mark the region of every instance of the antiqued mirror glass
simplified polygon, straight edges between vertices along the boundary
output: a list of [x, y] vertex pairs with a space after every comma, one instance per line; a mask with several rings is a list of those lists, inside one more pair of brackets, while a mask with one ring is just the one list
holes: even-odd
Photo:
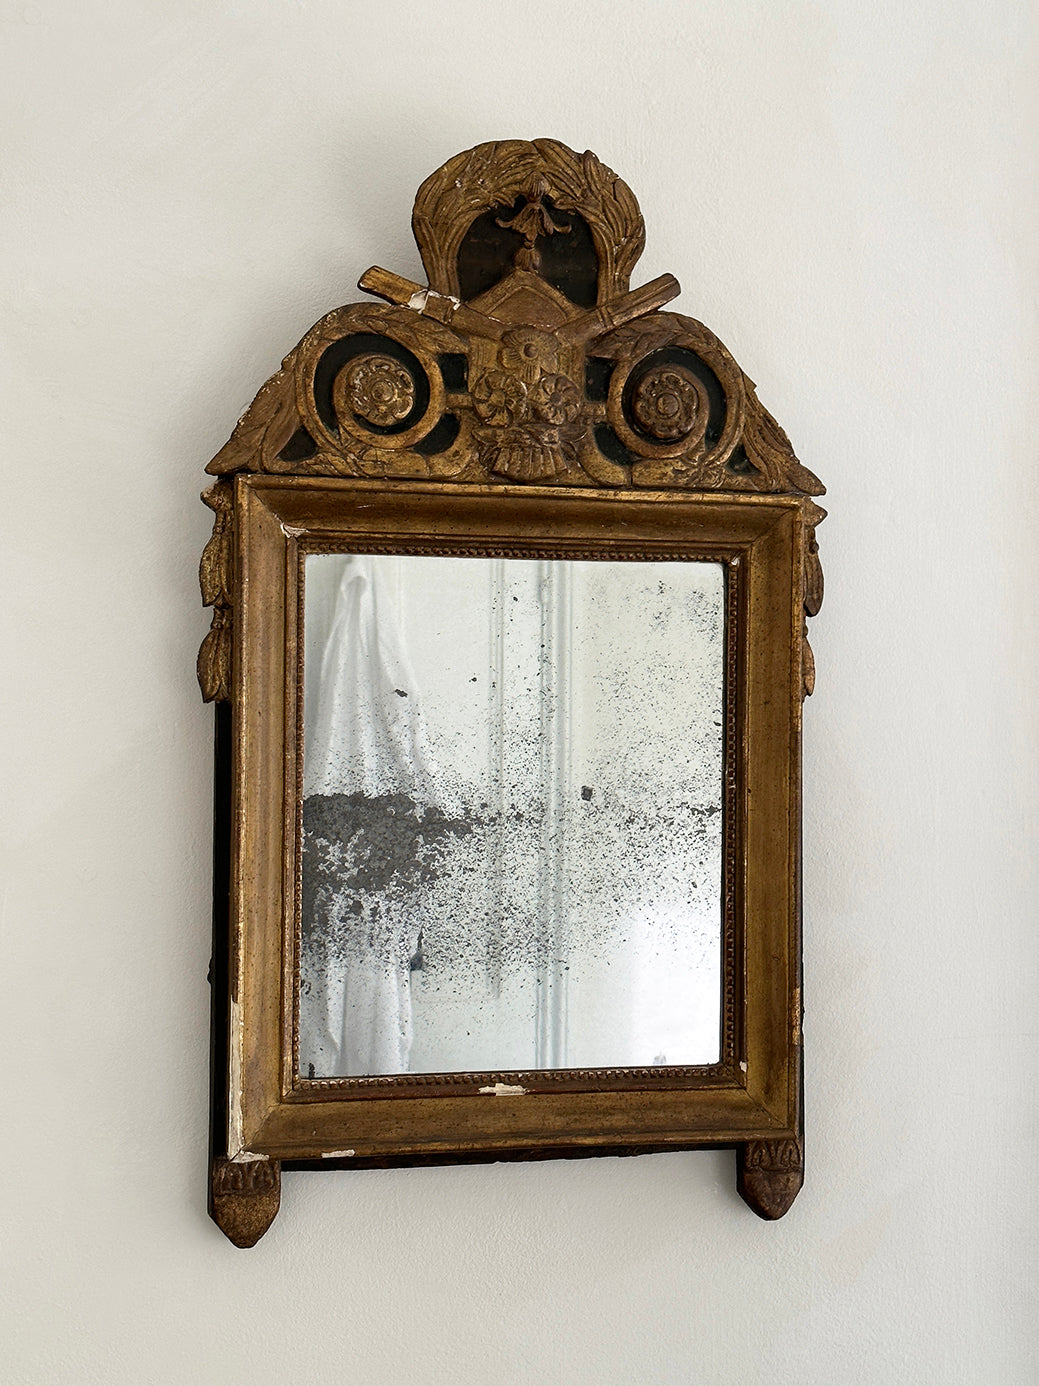
[[722, 835], [726, 578], [720, 562], [561, 560], [321, 552], [305, 562], [304, 737], [298, 1071], [304, 1079], [421, 1073], [713, 1064], [719, 1060], [722, 950]]

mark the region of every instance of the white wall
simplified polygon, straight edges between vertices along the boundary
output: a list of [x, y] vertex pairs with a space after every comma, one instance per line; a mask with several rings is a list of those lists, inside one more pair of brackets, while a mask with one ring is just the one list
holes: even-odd
[[[4, 447], [5, 912], [3, 916], [4, 1379], [13, 1383], [557, 1383], [574, 1386], [626, 1383], [1024, 1383], [1036, 1380], [1036, 485], [1036, 18], [1012, 0], [505, 3], [230, 0], [20, 0], [1, 9], [6, 146], [2, 315], [8, 375]], [[831, 492], [822, 541], [829, 596], [813, 628], [820, 684], [807, 713], [806, 915], [809, 1166], [807, 1187], [780, 1225], [759, 1223], [734, 1196], [732, 1154], [286, 1177], [281, 1216], [255, 1251], [236, 1252], [204, 1215], [211, 712], [199, 705], [192, 664], [204, 629], [194, 570], [211, 518], [196, 499], [204, 465], [278, 359], [373, 261], [417, 278], [407, 219], [419, 181], [453, 152], [488, 138], [542, 133], [597, 152], [636, 189], [650, 230], [639, 282], [670, 269], [686, 287], [678, 306], [718, 331]]]

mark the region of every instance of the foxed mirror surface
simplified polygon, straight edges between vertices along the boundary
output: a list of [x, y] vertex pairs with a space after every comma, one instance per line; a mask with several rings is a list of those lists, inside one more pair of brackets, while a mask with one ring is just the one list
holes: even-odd
[[298, 990], [298, 1069], [302, 1079], [433, 1073], [705, 1065], [719, 1060], [722, 981], [723, 823], [726, 573], [720, 562], [612, 561], [323, 553], [305, 559], [303, 834]]

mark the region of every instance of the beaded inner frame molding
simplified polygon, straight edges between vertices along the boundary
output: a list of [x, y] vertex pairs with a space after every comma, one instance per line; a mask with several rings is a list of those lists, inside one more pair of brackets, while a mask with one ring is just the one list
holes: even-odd
[[[632, 191], [590, 152], [579, 155], [554, 140], [487, 143], [453, 157], [418, 189], [412, 222], [428, 285], [372, 267], [358, 283], [384, 302], [348, 304], [321, 318], [267, 381], [207, 470], [218, 479], [202, 496], [216, 518], [201, 564], [202, 599], [213, 615], [197, 664], [203, 697], [218, 704], [217, 737], [211, 1215], [236, 1246], [253, 1245], [277, 1214], [282, 1169], [536, 1158], [736, 1146], [738, 1192], [764, 1218], [785, 1214], [803, 1183], [800, 945], [800, 701], [815, 685], [805, 621], [822, 603], [822, 578], [815, 535], [823, 486], [803, 465], [725, 346], [697, 320], [662, 310], [680, 291], [671, 274], [631, 291], [628, 283], [646, 234]], [[307, 552], [348, 551], [566, 557], [711, 559], [727, 565], [726, 772], [723, 844], [724, 947], [721, 1061], [712, 1067], [419, 1075], [309, 1083], [296, 1076], [293, 1009], [298, 968], [303, 563]]]

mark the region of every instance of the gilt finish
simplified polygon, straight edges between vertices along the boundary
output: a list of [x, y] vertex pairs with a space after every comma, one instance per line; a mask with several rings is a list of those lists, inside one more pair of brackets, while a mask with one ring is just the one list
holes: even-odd
[[[812, 499], [825, 488], [797, 459], [784, 432], [757, 398], [754, 386], [719, 339], [697, 320], [664, 310], [681, 290], [670, 273], [631, 291], [629, 278], [645, 244], [645, 226], [631, 189], [590, 152], [579, 154], [552, 140], [490, 142], [456, 155], [421, 184], [411, 221], [428, 282], [424, 286], [373, 266], [358, 285], [382, 301], [353, 303], [331, 311], [312, 328], [260, 390], [206, 470], [218, 479], [202, 496], [216, 518], [200, 567], [203, 604], [212, 608], [212, 627], [199, 652], [198, 678], [205, 701], [231, 700], [236, 526], [235, 474], [340, 479], [413, 490], [416, 483], [508, 495], [511, 487], [558, 488], [560, 500], [611, 490], [618, 498], [669, 492], [686, 496], [787, 497], [797, 502], [804, 615], [817, 614], [823, 588], [815, 530], [826, 514]], [[221, 1159], [214, 1161], [211, 1209], [237, 1245], [251, 1245], [277, 1211], [280, 1163], [274, 1158], [250, 1167]], [[804, 1133], [799, 1129], [739, 1144], [739, 1192], [762, 1217], [781, 1216], [800, 1187]], [[814, 690], [814, 663], [805, 625], [796, 635], [802, 697]], [[800, 1013], [791, 1017], [800, 1047]]]
[[266, 1159], [255, 1159], [237, 1162], [220, 1157], [212, 1160], [210, 1184], [210, 1215], [231, 1242], [239, 1248], [250, 1248], [265, 1234], [276, 1216], [280, 1206], [281, 1174], [280, 1162]]
[[[755, 387], [718, 338], [695, 319], [659, 310], [681, 291], [669, 273], [631, 292], [629, 276], [645, 244], [645, 226], [631, 189], [589, 151], [580, 156], [555, 140], [490, 142], [458, 155], [424, 182], [416, 198], [412, 224], [429, 282], [425, 287], [374, 266], [358, 283], [387, 304], [357, 303], [335, 309], [316, 324], [264, 385], [206, 471], [224, 479], [238, 472], [477, 483], [500, 482], [819, 495], [823, 484], [797, 460], [786, 434], [756, 397]], [[218, 483], [202, 497], [218, 513], [214, 538], [203, 561], [203, 601], [214, 608], [213, 629], [200, 655], [199, 676], [205, 700], [227, 697], [229, 599], [219, 580], [227, 565], [228, 489]], [[806, 610], [817, 612], [822, 588], [814, 533], [806, 566]], [[806, 652], [806, 692], [815, 678]], [[813, 506], [814, 525], [826, 513]]]
[[681, 291], [671, 274], [629, 292], [629, 275], [644, 245], [645, 227], [632, 191], [588, 151], [580, 157], [556, 141], [487, 143], [456, 157], [421, 185], [412, 222], [429, 282], [425, 287], [373, 266], [359, 284], [388, 303], [339, 307], [316, 324], [265, 384], [207, 470], [218, 477], [241, 471], [307, 475], [553, 483], [573, 486], [666, 487], [820, 494], [823, 486], [797, 460], [782, 429], [759, 402], [751, 383], [717, 337], [696, 320], [660, 310]]

